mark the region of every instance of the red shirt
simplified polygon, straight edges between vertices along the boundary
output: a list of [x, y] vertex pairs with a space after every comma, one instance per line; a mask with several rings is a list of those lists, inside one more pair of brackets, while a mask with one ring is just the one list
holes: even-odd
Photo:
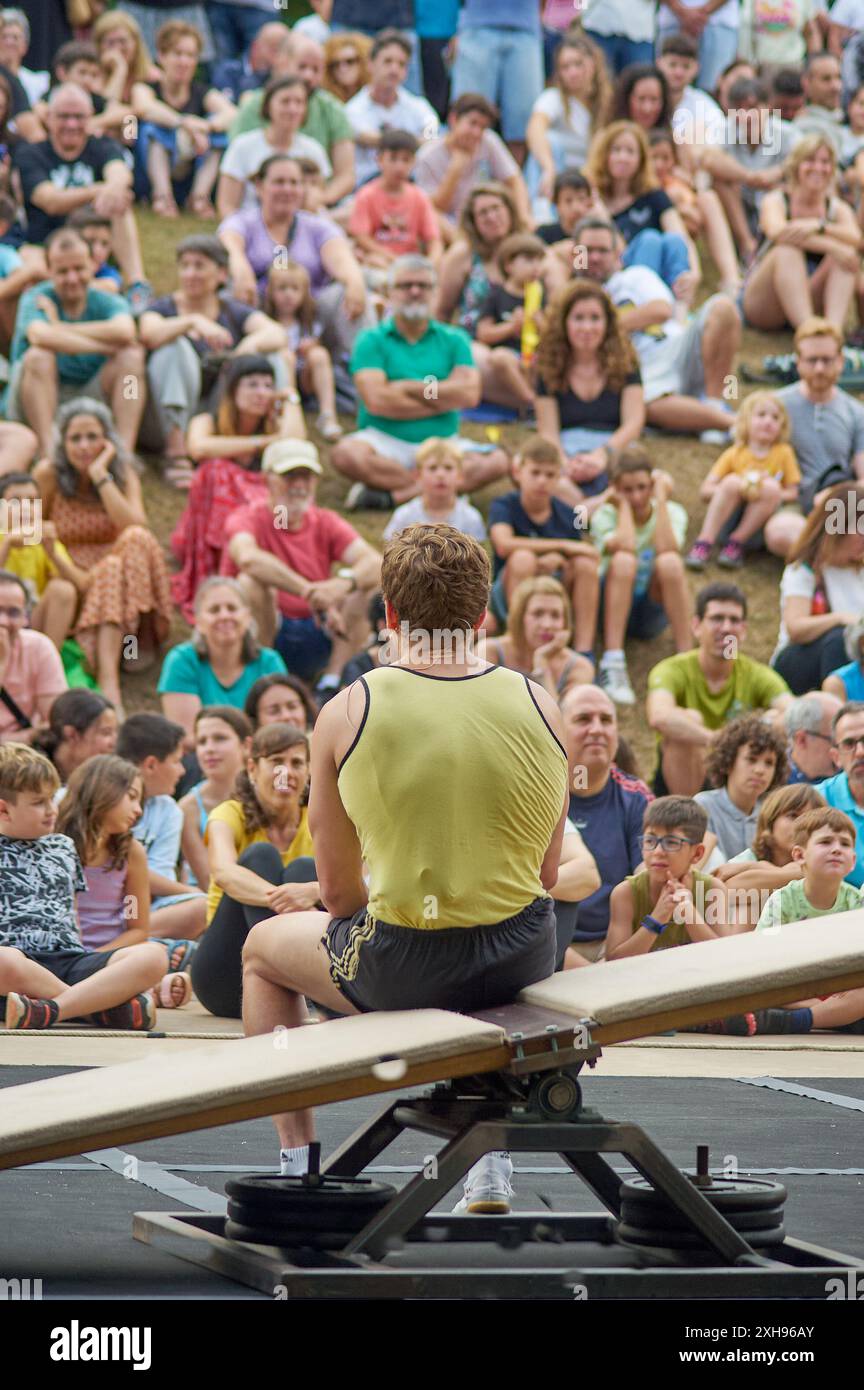
[[[304, 514], [300, 528], [294, 531], [276, 527], [274, 514], [268, 499], [261, 499], [231, 512], [226, 524], [227, 541], [241, 533], [251, 535], [260, 549], [268, 552], [310, 582], [324, 581], [331, 576], [332, 566], [359, 537], [353, 527], [332, 510], [310, 506]], [[277, 591], [279, 607], [284, 616], [291, 618], [311, 617], [311, 608], [304, 599], [281, 589]], [[237, 574], [237, 569], [231, 560], [226, 543], [220, 568], [220, 573]]]
[[401, 194], [395, 195], [384, 191], [379, 178], [362, 187], [356, 195], [349, 225], [352, 234], [370, 236], [383, 247], [397, 255], [416, 253], [421, 250], [421, 243], [427, 243], [440, 237], [434, 208], [427, 194], [413, 184], [407, 184]]

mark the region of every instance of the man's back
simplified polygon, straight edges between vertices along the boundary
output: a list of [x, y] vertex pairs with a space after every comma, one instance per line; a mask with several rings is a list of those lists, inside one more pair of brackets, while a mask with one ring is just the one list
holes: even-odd
[[469, 678], [448, 679], [400, 667], [382, 667], [363, 678], [366, 707], [356, 738], [342, 762], [338, 777], [339, 794], [357, 833], [370, 873], [368, 917], [398, 926], [430, 930], [491, 924], [513, 917], [544, 893], [539, 870], [562, 810], [567, 781], [566, 754], [538, 709], [525, 678], [502, 667], [490, 667]]

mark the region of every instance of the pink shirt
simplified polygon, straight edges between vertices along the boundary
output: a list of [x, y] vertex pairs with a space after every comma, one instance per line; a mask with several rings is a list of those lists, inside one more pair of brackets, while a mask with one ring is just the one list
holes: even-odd
[[[33, 723], [40, 722], [38, 715], [40, 709], [47, 715], [48, 708], [55, 698], [69, 688], [59, 653], [51, 640], [43, 634], [29, 629], [22, 629], [14, 639], [8, 664], [2, 679], [2, 686]], [[10, 739], [23, 727], [0, 700], [0, 739]]]
[[[262, 499], [231, 513], [226, 524], [227, 541], [241, 533], [251, 535], [260, 549], [267, 551], [310, 582], [322, 581], [330, 577], [333, 564], [338, 561], [358, 537], [358, 533], [335, 512], [311, 505], [304, 515], [299, 530], [293, 531], [276, 527], [274, 514], [268, 500]], [[281, 612], [288, 618], [311, 617], [311, 610], [305, 599], [278, 589], [278, 601]], [[222, 560], [221, 573], [236, 574], [236, 567], [231, 560], [226, 543]]]
[[437, 219], [430, 199], [422, 190], [411, 184], [406, 184], [402, 192], [397, 195], [386, 192], [379, 178], [362, 187], [356, 195], [349, 225], [352, 234], [373, 237], [378, 244], [398, 255], [418, 253], [422, 244], [439, 238]]

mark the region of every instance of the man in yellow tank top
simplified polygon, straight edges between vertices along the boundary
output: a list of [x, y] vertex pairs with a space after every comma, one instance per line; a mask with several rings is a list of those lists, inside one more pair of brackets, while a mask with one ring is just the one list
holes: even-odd
[[[244, 1022], [247, 1035], [300, 1025], [307, 1016], [304, 995], [338, 1013], [436, 1007], [468, 1012], [507, 1003], [522, 987], [553, 974], [557, 952], [551, 889], [556, 881], [567, 808], [568, 774], [560, 714], [552, 696], [517, 672], [489, 664], [476, 653], [476, 639], [486, 611], [490, 576], [488, 557], [476, 541], [448, 525], [410, 527], [385, 547], [381, 581], [391, 639], [380, 666], [338, 694], [323, 708], [313, 735], [309, 820], [325, 912], [298, 912], [253, 926], [244, 949]], [[285, 1173], [305, 1172], [314, 1118], [308, 1110], [275, 1117]]]

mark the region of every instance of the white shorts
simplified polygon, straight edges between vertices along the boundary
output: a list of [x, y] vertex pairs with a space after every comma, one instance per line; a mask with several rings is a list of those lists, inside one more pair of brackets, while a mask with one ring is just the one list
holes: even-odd
[[[416, 454], [420, 444], [403, 440], [375, 427], [367, 426], [344, 437], [343, 443], [358, 441], [367, 443], [383, 456], [399, 463], [407, 470], [413, 470], [416, 465]], [[461, 454], [491, 452], [493, 446], [456, 435], [445, 438], [459, 450]]]
[[646, 361], [639, 361], [645, 401], [648, 405], [666, 394], [682, 394], [698, 398], [704, 393], [704, 369], [701, 349], [702, 337], [709, 313], [719, 296], [713, 296], [706, 301], [689, 320], [682, 334], [669, 340], [652, 352]]

